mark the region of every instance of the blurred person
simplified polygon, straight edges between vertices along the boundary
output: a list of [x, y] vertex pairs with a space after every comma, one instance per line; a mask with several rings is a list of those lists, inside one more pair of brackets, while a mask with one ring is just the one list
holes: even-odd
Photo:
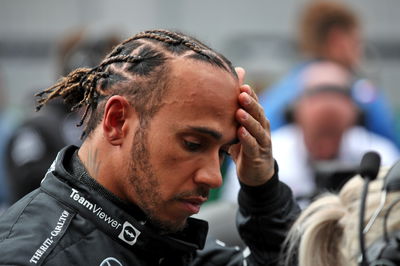
[[[41, 181], [49, 166], [60, 149], [71, 144], [80, 145], [79, 137], [82, 133], [80, 128], [76, 126], [79, 122], [79, 114], [70, 111], [71, 106], [64, 105], [61, 100], [56, 100], [47, 105], [40, 113], [31, 113], [13, 130], [12, 135], [7, 145], [6, 159], [10, 189], [10, 204], [15, 202], [33, 190], [39, 187]], [[105, 53], [111, 51], [112, 47], [118, 43], [118, 39], [113, 35], [106, 35], [100, 38], [89, 39], [86, 32], [82, 30], [67, 35], [58, 45], [58, 57], [57, 59], [59, 68], [58, 73], [62, 75], [66, 75], [74, 69], [78, 67], [92, 67], [98, 64]]]
[[[350, 179], [338, 193], [326, 193], [311, 203], [300, 215], [292, 227], [287, 237], [282, 258], [282, 265], [287, 266], [291, 265], [306, 266], [332, 266], [371, 265], [391, 266], [400, 265], [400, 193], [399, 188], [400, 162], [398, 162], [388, 171], [389, 167], [384, 167], [380, 170], [378, 178], [369, 184], [365, 210], [364, 224], [368, 225], [370, 219], [372, 226], [365, 226], [365, 243], [368, 262], [364, 264], [360, 264], [360, 242], [359, 227], [361, 192], [365, 181], [358, 175]], [[387, 193], [386, 200], [382, 200], [384, 193]], [[389, 175], [396, 178], [388, 181]], [[371, 219], [377, 212], [377, 219]]]
[[7, 111], [6, 100], [7, 102], [7, 97], [4, 89], [4, 85], [3, 80], [0, 74], [0, 214], [9, 204], [9, 190], [7, 174], [5, 161], [6, 145], [10, 136], [13, 125], [10, 116]]
[[[226, 58], [197, 40], [181, 33], [164, 30], [152, 30], [139, 33], [117, 45], [96, 67], [76, 69], [56, 84], [39, 94], [38, 110], [53, 99], [62, 98], [68, 105], [85, 110], [82, 117], [84, 141], [80, 147], [68, 146], [61, 150], [43, 180], [40, 187], [16, 203], [0, 217], [0, 264], [25, 265], [175, 265], [276, 265], [282, 242], [289, 227], [299, 211], [289, 188], [278, 179], [278, 165], [272, 157], [269, 126], [255, 93], [248, 85], [242, 85], [244, 70], [240, 68], [235, 69]], [[237, 165], [241, 186], [239, 198], [238, 226], [243, 239], [249, 247], [244, 251], [213, 240], [205, 243], [208, 227], [205, 221], [189, 217], [197, 212], [208, 197], [210, 189], [220, 186], [222, 182], [220, 167], [228, 151]]]
[[[385, 165], [390, 165], [399, 158], [400, 154], [395, 144], [387, 139], [370, 131], [359, 125], [360, 111], [350, 94], [350, 90], [348, 86], [351, 75], [346, 68], [330, 61], [319, 61], [308, 68], [303, 75], [305, 88], [302, 93], [289, 109], [292, 122], [276, 130], [271, 134], [274, 159], [282, 163], [280, 169], [280, 178], [291, 187], [296, 198], [302, 207], [306, 206], [313, 197], [327, 190], [337, 191], [343, 183], [356, 173], [359, 162], [366, 151], [373, 150], [379, 152]], [[236, 174], [234, 166], [229, 168], [227, 178], [223, 191], [222, 200], [236, 201], [238, 185], [235, 179]]]
[[316, 0], [309, 1], [302, 11], [300, 16], [298, 30], [298, 42], [305, 61], [299, 63], [286, 75], [273, 86], [264, 90], [260, 95], [259, 99], [271, 124], [271, 131], [275, 130], [290, 122], [287, 117], [287, 107], [295, 101], [305, 88], [303, 75], [307, 69], [320, 60], [329, 60], [340, 64], [352, 73], [351, 95], [363, 113], [363, 125], [368, 129], [394, 142], [400, 148], [400, 138], [397, 136], [393, 111], [389, 100], [384, 96], [384, 92], [360, 74], [361, 58], [363, 54], [362, 31], [361, 23], [356, 13], [341, 1], [332, 1]]

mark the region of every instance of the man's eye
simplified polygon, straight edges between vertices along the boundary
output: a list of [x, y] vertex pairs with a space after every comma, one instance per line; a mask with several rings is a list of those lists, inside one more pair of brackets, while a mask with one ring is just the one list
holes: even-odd
[[192, 142], [184, 140], [184, 144], [187, 150], [194, 152], [199, 150], [201, 149], [201, 145], [200, 143]]

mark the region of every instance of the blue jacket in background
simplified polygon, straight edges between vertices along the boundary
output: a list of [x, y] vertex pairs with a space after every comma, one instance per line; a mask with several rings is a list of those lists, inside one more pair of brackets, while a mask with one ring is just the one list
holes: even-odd
[[[352, 96], [355, 101], [363, 112], [363, 116], [364, 126], [369, 130], [387, 138], [396, 143], [397, 146], [400, 147], [400, 140], [396, 133], [394, 115], [389, 103], [382, 90], [376, 87], [366, 79], [356, 79], [352, 87]], [[302, 74], [307, 67], [315, 61], [306, 61], [296, 66], [285, 76], [277, 83], [263, 92], [259, 96], [259, 100], [264, 109], [266, 116], [270, 121], [271, 131], [275, 130], [288, 123], [286, 116], [286, 111], [300, 95], [304, 88], [302, 82]]]

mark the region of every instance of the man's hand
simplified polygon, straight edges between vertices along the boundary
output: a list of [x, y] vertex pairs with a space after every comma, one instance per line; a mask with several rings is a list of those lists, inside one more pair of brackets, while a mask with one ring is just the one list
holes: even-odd
[[247, 85], [242, 85], [243, 83], [245, 72], [243, 68], [235, 68], [239, 78], [239, 84], [241, 84], [238, 100], [241, 107], [236, 111], [236, 119], [240, 125], [237, 134], [239, 139], [239, 143], [231, 147], [230, 153], [236, 164], [238, 177], [241, 182], [250, 186], [256, 186], [261, 185], [268, 181], [274, 174], [274, 161], [272, 153], [269, 122], [265, 116], [262, 108], [254, 91]]

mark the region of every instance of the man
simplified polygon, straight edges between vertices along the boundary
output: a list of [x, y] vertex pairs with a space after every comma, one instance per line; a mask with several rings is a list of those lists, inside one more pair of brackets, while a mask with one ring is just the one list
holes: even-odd
[[0, 214], [9, 206], [8, 201], [9, 203], [9, 195], [7, 177], [6, 171], [5, 156], [5, 151], [7, 142], [8, 142], [11, 129], [14, 126], [12, 122], [11, 116], [8, 112], [6, 106], [6, 99], [7, 99], [4, 87], [3, 78], [2, 74], [0, 72], [0, 137], [1, 135], [0, 144]]
[[[275, 265], [281, 244], [288, 228], [298, 212], [298, 206], [293, 203], [290, 189], [278, 181], [276, 165], [272, 157], [268, 123], [253, 91], [246, 85], [241, 85], [244, 78], [244, 71], [240, 68], [235, 71], [228, 60], [198, 41], [183, 34], [162, 30], [142, 32], [119, 44], [97, 67], [77, 69], [54, 86], [41, 93], [38, 108], [55, 97], [61, 97], [75, 108], [82, 107], [86, 110], [81, 121], [85, 123], [83, 144], [80, 148], [69, 146], [60, 152], [38, 190], [34, 191], [10, 208], [0, 219], [0, 264], [13, 265], [245, 265]], [[198, 212], [206, 200], [210, 189], [222, 185], [220, 166], [226, 153], [230, 153], [237, 164], [242, 187], [240, 198], [239, 227], [244, 240], [250, 249], [245, 252], [211, 241], [204, 247], [207, 229], [207, 222], [188, 217]]]

